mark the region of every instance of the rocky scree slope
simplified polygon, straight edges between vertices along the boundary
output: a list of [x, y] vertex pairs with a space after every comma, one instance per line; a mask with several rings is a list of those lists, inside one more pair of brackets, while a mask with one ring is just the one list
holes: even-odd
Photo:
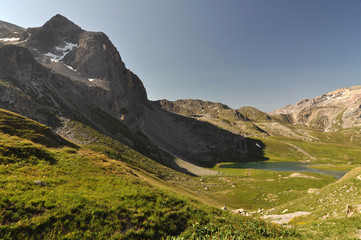
[[361, 126], [361, 86], [356, 86], [349, 88], [342, 88], [311, 99], [304, 99], [293, 105], [289, 105], [285, 107], [269, 113], [272, 116], [277, 116], [282, 115], [287, 116], [293, 124], [303, 125], [308, 127], [325, 131], [335, 131], [353, 127]]
[[[76, 121], [96, 129], [134, 148], [141, 142], [147, 149], [155, 149], [154, 144], [159, 148], [176, 156], [195, 163], [208, 166], [220, 161], [226, 156], [228, 160], [241, 161], [247, 159], [247, 148], [245, 138], [217, 128], [211, 125], [173, 114], [148, 101], [146, 91], [140, 79], [132, 72], [126, 68], [117, 50], [105, 34], [98, 32], [87, 32], [61, 15], [56, 15], [41, 27], [22, 30], [21, 35], [18, 40], [10, 41], [0, 40], [0, 74], [0, 107], [10, 110], [31, 118], [47, 125], [74, 141], [79, 143], [78, 139], [72, 139], [73, 134], [65, 135], [72, 130], [63, 131], [71, 121]], [[159, 158], [159, 152], [151, 157]], [[12, 31], [7, 37], [16, 32]]]

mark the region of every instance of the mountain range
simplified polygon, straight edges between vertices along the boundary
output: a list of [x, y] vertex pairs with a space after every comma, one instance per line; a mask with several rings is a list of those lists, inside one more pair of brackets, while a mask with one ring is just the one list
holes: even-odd
[[[157, 148], [172, 155], [203, 166], [211, 166], [228, 156], [237, 161], [244, 161], [248, 158], [247, 139], [241, 136], [220, 129], [209, 124], [171, 113], [162, 109], [159, 105], [148, 100], [146, 91], [140, 79], [125, 66], [117, 50], [106, 35], [100, 32], [87, 32], [66, 18], [57, 14], [41, 27], [24, 29], [7, 23], [0, 28], [3, 33], [0, 43], [0, 76], [1, 80], [0, 91], [4, 93], [0, 98], [0, 106], [38, 121], [51, 127], [57, 132], [75, 142], [81, 143], [84, 139], [76, 139], [73, 134], [69, 123], [73, 121], [79, 122], [96, 129], [105, 134], [149, 155], [151, 151], [146, 149]], [[134, 140], [135, 135], [145, 143], [145, 150], [138, 146], [140, 141]], [[170, 160], [158, 159], [171, 166]], [[90, 135], [86, 141], [92, 142]]]
[[[104, 33], [86, 31], [65, 17], [57, 14], [40, 27], [26, 29], [0, 20], [0, 239], [47, 239], [51, 238], [82, 239], [172, 239], [210, 239], [255, 239], [274, 238], [307, 239], [344, 238], [345, 231], [351, 239], [360, 238], [361, 202], [359, 201], [361, 173], [361, 86], [343, 88], [266, 113], [250, 106], [233, 109], [225, 104], [193, 99], [150, 101], [142, 82], [137, 75], [127, 68], [116, 48]], [[239, 167], [243, 162], [272, 163], [290, 165], [299, 164], [314, 168], [312, 172], [284, 171]], [[261, 219], [276, 219], [275, 223], [285, 222], [286, 228], [266, 222]], [[326, 174], [335, 171], [341, 176], [350, 171], [339, 180]]]

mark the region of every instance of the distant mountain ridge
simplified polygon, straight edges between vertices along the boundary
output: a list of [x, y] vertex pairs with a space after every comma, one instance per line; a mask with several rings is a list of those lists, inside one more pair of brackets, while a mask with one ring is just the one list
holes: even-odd
[[312, 128], [319, 129], [325, 131], [335, 131], [348, 128], [361, 126], [361, 86], [353, 86], [355, 87], [337, 89], [337, 90], [329, 92], [317, 97], [309, 99], [304, 99], [293, 105], [289, 105], [283, 108], [268, 113], [272, 116], [283, 115], [288, 115], [290, 118], [293, 124], [303, 125]]

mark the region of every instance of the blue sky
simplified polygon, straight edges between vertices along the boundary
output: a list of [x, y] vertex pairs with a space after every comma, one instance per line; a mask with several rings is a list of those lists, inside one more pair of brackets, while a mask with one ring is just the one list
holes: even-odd
[[101, 1], [83, 0], [70, 1], [32, 0], [0, 0], [0, 19], [25, 27], [41, 26], [56, 13], [64, 15], [84, 29], [91, 31], [103, 31], [108, 35], [120, 53], [126, 65], [141, 78], [147, 90], [149, 99], [153, 100], [165, 98], [171, 100], [191, 98], [221, 102], [235, 108], [243, 106], [253, 106], [265, 111], [270, 111], [305, 98], [313, 97], [338, 88], [360, 85], [361, 69], [361, 0], [355, 0], [219, 0], [184, 0], [180, 1], [158, 0], [105, 0]]

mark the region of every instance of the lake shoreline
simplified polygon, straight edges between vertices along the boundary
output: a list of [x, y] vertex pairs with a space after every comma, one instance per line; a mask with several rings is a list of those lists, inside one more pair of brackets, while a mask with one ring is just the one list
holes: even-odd
[[321, 169], [310, 167], [313, 165], [321, 165], [319, 164], [315, 164], [299, 162], [278, 162], [258, 161], [251, 162], [234, 163], [228, 164], [223, 164], [218, 167], [223, 168], [228, 168], [251, 169], [255, 169], [275, 171], [299, 172], [306, 172], [317, 173], [331, 176], [339, 179], [347, 173], [348, 171], [329, 170], [325, 169]]

